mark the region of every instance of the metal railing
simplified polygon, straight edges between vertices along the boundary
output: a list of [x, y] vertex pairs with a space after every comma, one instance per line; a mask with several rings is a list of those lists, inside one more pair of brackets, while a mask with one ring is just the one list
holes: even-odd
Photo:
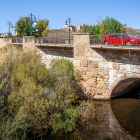
[[17, 37], [19, 38], [12, 38], [12, 43], [23, 43], [23, 38], [21, 37]]
[[35, 44], [73, 44], [73, 36], [70, 36], [70, 43], [69, 40], [69, 36], [61, 36], [57, 37], [36, 37], [35, 40]]
[[102, 35], [90, 35], [90, 44], [93, 45], [98, 45], [113, 46], [123, 46], [121, 45], [126, 46], [140, 46], [140, 33], [110, 33], [112, 34]]

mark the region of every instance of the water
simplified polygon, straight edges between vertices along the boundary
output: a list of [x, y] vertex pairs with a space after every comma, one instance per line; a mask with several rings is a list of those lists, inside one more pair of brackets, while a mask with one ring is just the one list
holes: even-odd
[[130, 139], [131, 140], [136, 139], [140, 139], [140, 110], [139, 112], [140, 106], [139, 92], [134, 91], [120, 98], [115, 99], [110, 102], [106, 101], [107, 102], [101, 101], [95, 101], [94, 100], [93, 105], [97, 113], [97, 121], [93, 118], [92, 117], [88, 119], [88, 121], [87, 125], [83, 126], [85, 128], [79, 128], [77, 132], [75, 134], [71, 133], [63, 135], [64, 136], [53, 136], [49, 133], [45, 136], [43, 136], [42, 140], [112, 140], [126, 140]]

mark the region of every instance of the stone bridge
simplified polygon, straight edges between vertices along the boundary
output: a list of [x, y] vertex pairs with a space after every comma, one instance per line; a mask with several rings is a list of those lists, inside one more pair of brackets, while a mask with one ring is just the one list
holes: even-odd
[[[90, 34], [79, 34], [75, 33], [74, 36], [74, 44], [39, 44], [35, 43], [35, 37], [23, 37], [23, 42], [18, 45], [22, 45], [24, 50], [32, 49], [36, 49], [42, 57], [42, 62], [46, 64], [46, 67], [49, 67], [52, 59], [63, 58], [71, 60], [74, 64], [75, 71], [79, 71], [81, 76], [78, 80], [81, 82], [83, 91], [85, 96], [95, 99], [108, 99], [116, 97], [128, 92], [134, 88], [138, 87], [140, 84], [140, 48], [135, 46], [128, 47], [122, 46], [115, 46], [109, 47], [111, 46], [97, 45], [90, 45]], [[12, 43], [12, 39], [0, 39], [0, 47], [4, 46], [7, 43]]]
[[138, 87], [140, 84], [140, 48], [132, 46], [131, 47], [119, 46], [120, 47], [115, 46], [111, 47], [107, 46], [95, 46], [97, 45], [91, 46], [90, 43], [90, 38], [89, 34], [75, 34], [74, 37], [74, 64], [75, 70], [77, 70], [81, 72], [81, 76], [80, 80], [83, 86], [83, 90], [85, 94], [86, 95], [95, 99], [108, 99], [116, 97], [128, 92], [134, 88]]

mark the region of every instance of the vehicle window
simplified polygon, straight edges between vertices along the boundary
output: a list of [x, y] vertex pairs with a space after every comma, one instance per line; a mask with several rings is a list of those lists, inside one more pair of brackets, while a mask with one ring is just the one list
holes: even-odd
[[120, 34], [118, 34], [117, 37], [122, 37], [122, 35]]
[[133, 37], [133, 36], [126, 34], [122, 34], [126, 37]]
[[111, 37], [118, 37], [117, 34], [115, 34]]
[[116, 37], [114, 36], [116, 35], [113, 34], [109, 35], [109, 37]]

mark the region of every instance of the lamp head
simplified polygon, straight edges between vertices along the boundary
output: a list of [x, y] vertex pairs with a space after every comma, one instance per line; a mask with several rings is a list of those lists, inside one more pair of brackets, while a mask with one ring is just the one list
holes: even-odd
[[68, 26], [67, 21], [66, 19], [65, 27], [67, 27]]

